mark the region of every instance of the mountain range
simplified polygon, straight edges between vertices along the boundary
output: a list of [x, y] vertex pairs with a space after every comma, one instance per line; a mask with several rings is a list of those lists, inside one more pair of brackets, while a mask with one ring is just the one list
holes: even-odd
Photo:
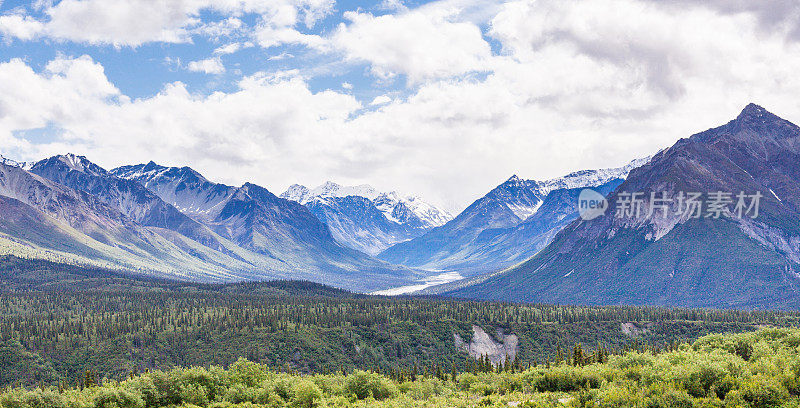
[[335, 282], [340, 287], [361, 291], [377, 290], [414, 282], [418, 274], [406, 268], [391, 265], [337, 243], [326, 226], [301, 205], [278, 197], [261, 187], [248, 183], [238, 188], [210, 182], [192, 169], [159, 166], [154, 163], [124, 167], [108, 171], [82, 157], [69, 154], [52, 157], [33, 164], [22, 164], [6, 160], [0, 163], [0, 212], [4, 215], [0, 222], [0, 253], [32, 258], [126, 270], [155, 276], [205, 282], [222, 282], [275, 279], [300, 279], [321, 282]]
[[420, 236], [430, 229], [441, 225], [453, 218], [448, 212], [429, 203], [416, 196], [403, 196], [396, 192], [380, 192], [368, 185], [343, 186], [329, 181], [313, 189], [295, 183], [279, 197], [300, 203], [307, 207], [315, 216], [329, 227], [335, 239], [342, 244], [369, 254], [375, 255], [392, 245]]
[[[800, 308], [800, 128], [752, 103], [729, 123], [683, 139], [654, 155], [617, 168], [580, 171], [543, 182], [512, 176], [455, 216], [417, 197], [381, 192], [367, 185], [348, 187], [329, 182], [312, 189], [296, 184], [279, 196], [251, 182], [237, 187], [213, 182], [189, 167], [165, 167], [152, 162], [106, 170], [82, 156], [65, 154], [26, 164], [0, 156], [0, 254], [196, 282], [230, 282], [280, 279], [309, 280], [361, 292], [404, 293], [404, 288], [448, 296], [492, 300], [580, 304], [634, 304], [734, 308]], [[606, 200], [605, 212], [596, 217], [580, 218], [578, 203], [587, 188]], [[429, 288], [444, 276], [464, 279]], [[637, 197], [644, 212], [630, 208]]]
[[559, 178], [544, 181], [528, 180], [513, 176], [473, 203], [452, 220], [412, 240], [394, 245], [377, 256], [389, 262], [424, 269], [442, 271], [457, 271], [464, 276], [490, 272], [510, 266], [528, 259], [549, 243], [558, 232], [578, 216], [577, 197], [584, 188], [592, 188], [604, 195], [609, 193], [623, 181], [631, 170], [650, 159], [638, 159], [620, 168], [578, 171]]
[[[500, 300], [570, 304], [643, 304], [733, 308], [797, 308], [800, 304], [800, 138], [799, 127], [751, 103], [730, 123], [691, 136], [660, 152], [648, 163], [631, 171], [629, 176], [608, 198], [610, 211], [592, 220], [576, 219], [557, 235], [552, 243], [526, 262], [500, 272], [462, 281], [438, 288], [437, 292], [453, 296]], [[631, 206], [635, 194], [646, 208], [658, 208], [654, 211], [635, 211]], [[699, 193], [700, 210], [687, 199]]]

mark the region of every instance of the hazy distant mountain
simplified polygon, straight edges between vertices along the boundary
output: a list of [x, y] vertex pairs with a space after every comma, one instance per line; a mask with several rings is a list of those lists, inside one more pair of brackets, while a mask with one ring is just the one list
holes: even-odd
[[404, 197], [395, 192], [383, 193], [368, 185], [352, 186], [342, 186], [332, 182], [327, 182], [313, 189], [298, 185], [291, 186], [281, 197], [305, 205], [318, 219], [327, 224], [336, 240], [344, 245], [373, 255], [396, 243], [405, 241], [421, 235], [427, 230], [443, 224], [452, 218], [449, 213], [414, 196]]
[[[648, 304], [713, 307], [797, 307], [800, 303], [800, 140], [800, 128], [751, 103], [735, 120], [723, 126], [694, 135], [657, 154], [650, 163], [632, 171], [628, 178], [609, 199], [611, 211], [592, 221], [577, 220], [562, 231], [549, 246], [527, 262], [503, 272], [450, 286], [452, 295], [504, 300], [588, 304]], [[642, 193], [646, 207], [656, 204], [669, 207], [654, 212], [644, 211], [638, 215], [616, 211], [630, 205], [630, 193]], [[752, 197], [760, 193], [759, 216], [736, 214], [737, 195], [746, 192], [748, 209], [753, 203]], [[712, 212], [715, 192], [733, 193], [732, 201], [718, 219]], [[700, 218], [696, 218], [681, 193], [702, 193]], [[651, 201], [651, 193], [657, 194], [658, 202]]]
[[482, 273], [509, 266], [529, 258], [551, 241], [557, 232], [577, 217], [577, 196], [584, 187], [592, 187], [605, 195], [621, 183], [630, 171], [649, 159], [640, 159], [620, 168], [580, 171], [555, 179], [544, 181], [526, 180], [513, 176], [481, 198], [476, 201], [451, 221], [415, 239], [392, 246], [378, 256], [382, 259], [394, 263], [434, 270], [454, 270], [466, 275]]
[[194, 243], [193, 248], [189, 248], [191, 240], [187, 238], [184, 246], [179, 244], [157, 231], [138, 224], [115, 207], [92, 195], [80, 190], [75, 190], [27, 171], [19, 167], [0, 164], [0, 226], [0, 249], [3, 253], [32, 258], [124, 269], [155, 275], [209, 281], [236, 280], [227, 268], [213, 262], [200, 261], [195, 253], [200, 251], [201, 245]]
[[0, 254], [72, 264], [122, 270], [150, 276], [166, 277], [199, 282], [225, 282], [273, 279], [299, 279], [319, 282], [359, 291], [372, 291], [415, 283], [417, 274], [404, 267], [393, 266], [336, 243], [325, 225], [300, 204], [278, 198], [265, 189], [249, 183], [237, 188], [209, 182], [189, 168], [166, 168], [153, 164], [127, 167], [110, 173], [84, 157], [66, 154], [27, 164], [3, 158], [0, 162], [0, 247]]
[[30, 166], [31, 172], [73, 189], [87, 192], [125, 215], [140, 225], [165, 229], [177, 232], [214, 250], [228, 252], [215, 234], [205, 226], [193, 220], [162, 200], [136, 181], [119, 178], [91, 162], [84, 157], [67, 154], [52, 157], [35, 163]]
[[334, 240], [327, 226], [321, 222], [305, 207], [295, 202], [277, 197], [262, 187], [249, 183], [237, 188], [211, 182], [190, 168], [164, 167], [151, 162], [147, 164], [120, 167], [110, 172], [116, 176], [137, 182], [190, 218], [208, 227], [217, 234], [251, 253], [260, 254], [259, 263], [264, 257], [279, 265], [290, 274], [284, 277], [313, 280], [351, 289], [366, 290], [395, 285], [413, 278], [412, 272], [405, 268], [393, 266], [341, 245]]

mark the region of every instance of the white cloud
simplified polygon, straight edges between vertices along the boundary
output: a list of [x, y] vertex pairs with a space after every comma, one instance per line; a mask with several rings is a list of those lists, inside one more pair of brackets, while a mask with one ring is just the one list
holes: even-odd
[[391, 98], [385, 95], [381, 95], [374, 98], [370, 105], [375, 106], [387, 104], [391, 102], [392, 100]]
[[193, 72], [202, 72], [208, 74], [220, 74], [225, 72], [225, 68], [221, 61], [220, 57], [215, 57], [202, 60], [189, 62], [187, 69]]
[[[147, 0], [63, 0], [57, 3], [41, 3], [41, 7], [44, 18], [36, 20], [29, 16], [7, 15], [0, 22], [0, 30], [6, 35], [28, 40], [37, 34], [57, 39], [93, 44], [109, 44], [117, 46], [137, 46], [151, 42], [180, 43], [190, 42], [193, 35], [204, 35], [214, 38], [226, 36], [243, 29], [241, 20], [237, 17], [246, 14], [258, 14], [268, 24], [277, 30], [287, 29], [301, 23], [309, 26], [333, 10], [333, 0], [165, 0], [161, 1]], [[206, 10], [217, 12], [227, 17], [219, 21], [203, 21], [199, 18], [200, 12]]]
[[29, 147], [28, 154], [35, 157], [67, 151], [87, 154], [106, 166], [153, 159], [168, 164], [193, 164], [218, 179], [238, 183], [248, 180], [270, 184], [280, 180], [294, 179], [291, 168], [329, 167], [337, 154], [352, 140], [321, 136], [345, 133], [342, 128], [348, 117], [362, 106], [351, 96], [329, 91], [312, 93], [304, 81], [291, 72], [249, 77], [241, 81], [238, 92], [216, 93], [206, 96], [192, 95], [181, 82], [172, 84], [151, 98], [131, 100], [120, 95], [104, 76], [101, 66], [87, 57], [75, 59], [58, 59], [50, 63], [45, 71], [38, 73], [18, 59], [0, 65], [0, 137], [4, 147], [20, 145], [20, 139], [13, 137], [14, 130], [42, 128], [54, 123], [63, 132], [56, 142]]
[[382, 0], [378, 7], [381, 9], [387, 10], [400, 11], [404, 11], [408, 9], [404, 4], [402, 0]]
[[[58, 141], [30, 147], [31, 157], [75, 149], [108, 166], [153, 159], [168, 164], [191, 165], [215, 179], [235, 183], [251, 180], [278, 192], [293, 182], [316, 184], [331, 178], [349, 184], [368, 182], [381, 188], [413, 191], [458, 210], [512, 174], [542, 179], [579, 169], [618, 165], [672, 144], [676, 139], [730, 120], [747, 102], [756, 102], [792, 121], [800, 122], [800, 48], [787, 21], [770, 31], [762, 12], [732, 12], [697, 6], [678, 7], [660, 2], [627, 0], [513, 1], [496, 10], [464, 13], [457, 0], [452, 0], [423, 8], [380, 17], [357, 12], [325, 42], [382, 76], [407, 75], [413, 85], [402, 97], [393, 88], [372, 101], [379, 109], [366, 109], [348, 90], [313, 92], [296, 71], [244, 78], [235, 92], [194, 95], [177, 82], [153, 97], [129, 100], [105, 77], [102, 67], [87, 58], [59, 58], [39, 73], [18, 59], [0, 65], [0, 146], [21, 146], [28, 143], [13, 132], [52, 125], [64, 131]], [[296, 29], [307, 22], [302, 11], [274, 14], [276, 27]], [[503, 48], [498, 54], [490, 52], [487, 37]]]
[[42, 23], [29, 16], [14, 14], [0, 16], [0, 35], [7, 38], [18, 38], [22, 40], [29, 40], [33, 39], [41, 34], [44, 27]]
[[400, 74], [407, 75], [411, 83], [418, 83], [432, 79], [450, 77], [487, 69], [491, 54], [490, 46], [484, 39], [478, 26], [470, 22], [457, 20], [458, 10], [433, 5], [404, 12], [379, 16], [357, 12], [347, 12], [343, 14], [350, 24], [342, 24], [330, 40], [349, 60], [369, 62], [373, 73], [382, 78], [388, 78]]
[[269, 48], [288, 44], [303, 45], [313, 49], [322, 50], [326, 49], [327, 41], [320, 36], [311, 34], [305, 34], [293, 28], [284, 26], [275, 26], [271, 24], [263, 24], [256, 28], [255, 37], [256, 42], [263, 48]]
[[243, 49], [250, 48], [254, 46], [251, 42], [245, 42], [243, 43], [230, 43], [219, 47], [214, 50], [214, 55], [228, 55], [233, 54]]

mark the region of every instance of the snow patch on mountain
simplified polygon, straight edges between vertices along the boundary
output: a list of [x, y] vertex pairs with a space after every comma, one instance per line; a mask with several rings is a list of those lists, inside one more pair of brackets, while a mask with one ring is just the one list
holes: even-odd
[[137, 181], [183, 213], [202, 222], [213, 219], [220, 213], [236, 190], [236, 188], [210, 182], [199, 173], [190, 168], [167, 167], [151, 162], [145, 165], [125, 166], [112, 170], [112, 173], [119, 177]]
[[6, 157], [1, 154], [0, 155], [0, 164], [20, 168], [25, 170], [29, 170], [33, 164], [32, 162], [20, 162]]
[[647, 157], [634, 160], [622, 167], [593, 170], [584, 170], [571, 173], [562, 177], [539, 182], [541, 194], [546, 195], [553, 190], [560, 189], [589, 188], [605, 184], [614, 179], [626, 179], [630, 172], [634, 169], [642, 166], [651, 160], [652, 156]]
[[448, 212], [431, 204], [416, 196], [404, 196], [395, 191], [387, 192], [381, 192], [369, 185], [365, 184], [354, 186], [343, 186], [333, 182], [329, 181], [312, 189], [296, 184], [289, 187], [280, 197], [305, 205], [313, 201], [318, 201], [324, 203], [326, 198], [336, 197], [338, 198], [352, 196], [362, 197], [372, 201], [375, 205], [390, 221], [400, 224], [405, 224], [409, 222], [411, 217], [417, 218], [423, 223], [422, 227], [429, 228], [440, 226], [453, 218]]
[[649, 162], [652, 156], [634, 160], [622, 167], [591, 170], [583, 170], [571, 173], [564, 176], [543, 181], [531, 180], [526, 180], [514, 175], [499, 187], [506, 192], [517, 191], [521, 189], [529, 189], [538, 200], [521, 201], [517, 199], [511, 199], [516, 196], [512, 194], [506, 194], [506, 205], [522, 222], [537, 212], [550, 192], [557, 190], [564, 190], [580, 188], [591, 188], [601, 186], [613, 180], [624, 180], [632, 170]]
[[525, 220], [526, 219], [537, 212], [543, 203], [543, 200], [539, 200], [536, 204], [532, 205], [519, 205], [516, 203], [507, 203], [507, 207], [521, 220]]

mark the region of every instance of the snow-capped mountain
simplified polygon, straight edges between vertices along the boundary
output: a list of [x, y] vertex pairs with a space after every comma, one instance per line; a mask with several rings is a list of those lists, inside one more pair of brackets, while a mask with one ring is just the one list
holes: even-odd
[[300, 185], [293, 185], [280, 197], [297, 202], [305, 206], [324, 223], [328, 225], [335, 239], [344, 245], [374, 255], [396, 243], [406, 241], [422, 234], [429, 229], [442, 225], [453, 217], [449, 213], [414, 196], [404, 196], [394, 192], [381, 192], [368, 185], [350, 186], [343, 186], [329, 181], [313, 189]]
[[579, 171], [559, 178], [544, 181], [528, 180], [513, 176], [476, 201], [451, 221], [415, 239], [397, 244], [379, 254], [379, 258], [394, 263], [434, 270], [456, 270], [466, 276], [506, 267], [522, 261], [532, 256], [551, 241], [557, 232], [577, 217], [577, 196], [583, 188], [593, 188], [603, 194], [609, 193], [626, 178], [629, 172], [650, 159], [645, 157], [618, 168]]
[[356, 186], [345, 186], [329, 181], [313, 189], [297, 184], [291, 186], [280, 197], [306, 205], [305, 204], [315, 200], [322, 200], [333, 197], [340, 198], [351, 196], [363, 197], [375, 203], [375, 207], [383, 213], [388, 220], [401, 224], [411, 224], [416, 228], [430, 228], [440, 226], [453, 218], [448, 212], [429, 203], [417, 196], [408, 196], [402, 195], [395, 191], [387, 192], [381, 192], [369, 185], [364, 184]]
[[0, 252], [17, 256], [113, 268], [166, 277], [207, 281], [228, 281], [238, 279], [230, 271], [213, 263], [197, 260], [197, 249], [178, 245], [165, 234], [137, 223], [110, 204], [82, 190], [75, 190], [15, 166], [0, 164], [0, 230]]
[[191, 219], [135, 181], [119, 178], [82, 156], [67, 154], [52, 157], [35, 163], [30, 166], [30, 172], [70, 188], [88, 193], [114, 208], [135, 222], [143, 226], [154, 227], [179, 233], [215, 251], [228, 252], [224, 244], [209, 228]]
[[258, 254], [257, 267], [281, 271], [283, 277], [321, 281], [342, 287], [360, 290], [372, 290], [377, 287], [394, 285], [412, 278], [413, 273], [406, 268], [393, 266], [350, 248], [344, 247], [335, 241], [328, 227], [317, 219], [307, 208], [295, 202], [275, 196], [265, 188], [249, 183], [237, 187], [211, 182], [193, 169], [186, 167], [165, 167], [152, 163], [121, 167], [111, 171], [115, 176], [138, 182], [163, 200], [194, 220], [206, 226], [223, 238], [232, 242], [250, 254]]
[[336, 243], [327, 227], [303, 206], [277, 197], [262, 187], [249, 183], [237, 188], [211, 182], [190, 168], [168, 168], [151, 163], [108, 171], [82, 156], [68, 154], [56, 156], [28, 165], [5, 159], [0, 164], [0, 254], [120, 270], [145, 275], [203, 282], [224, 282], [275, 279], [303, 279], [365, 292], [406, 285], [415, 282], [418, 274], [406, 268], [391, 265]]
[[29, 169], [33, 163], [21, 162], [5, 157], [1, 154], [0, 155], [0, 164], [3, 164], [9, 166], [21, 168], [25, 169]]
[[[554, 302], [572, 304], [647, 304], [694, 307], [737, 308], [796, 308], [800, 306], [800, 178], [800, 128], [752, 103], [729, 123], [679, 141], [670, 148], [660, 152], [648, 163], [632, 171], [626, 181], [608, 197], [610, 209], [616, 209], [635, 193], [642, 194], [645, 209], [659, 207], [657, 211], [625, 212], [612, 210], [591, 221], [576, 220], [561, 231], [549, 245], [528, 261], [503, 272], [454, 284], [448, 293], [456, 296], [534, 302]], [[752, 211], [735, 214], [739, 193], [751, 197], [745, 204], [759, 210], [757, 215]], [[689, 206], [687, 195], [699, 192], [699, 206]], [[715, 194], [731, 194], [729, 206], [714, 199]], [[709, 211], [715, 202], [723, 205], [718, 217]], [[757, 205], [752, 197], [761, 195]], [[659, 202], [650, 202], [653, 193]]]
[[313, 189], [297, 184], [292, 185], [280, 197], [304, 204], [316, 198], [338, 197], [357, 196], [373, 200], [378, 197], [381, 193], [371, 186], [365, 184], [356, 186], [343, 186], [333, 182], [329, 181]]
[[633, 169], [643, 166], [651, 160], [652, 156], [646, 157], [634, 160], [622, 167], [596, 170], [585, 170], [572, 173], [565, 176], [544, 181], [539, 183], [539, 190], [544, 193], [559, 189], [571, 189], [601, 186], [612, 180], [619, 179], [625, 179]]

